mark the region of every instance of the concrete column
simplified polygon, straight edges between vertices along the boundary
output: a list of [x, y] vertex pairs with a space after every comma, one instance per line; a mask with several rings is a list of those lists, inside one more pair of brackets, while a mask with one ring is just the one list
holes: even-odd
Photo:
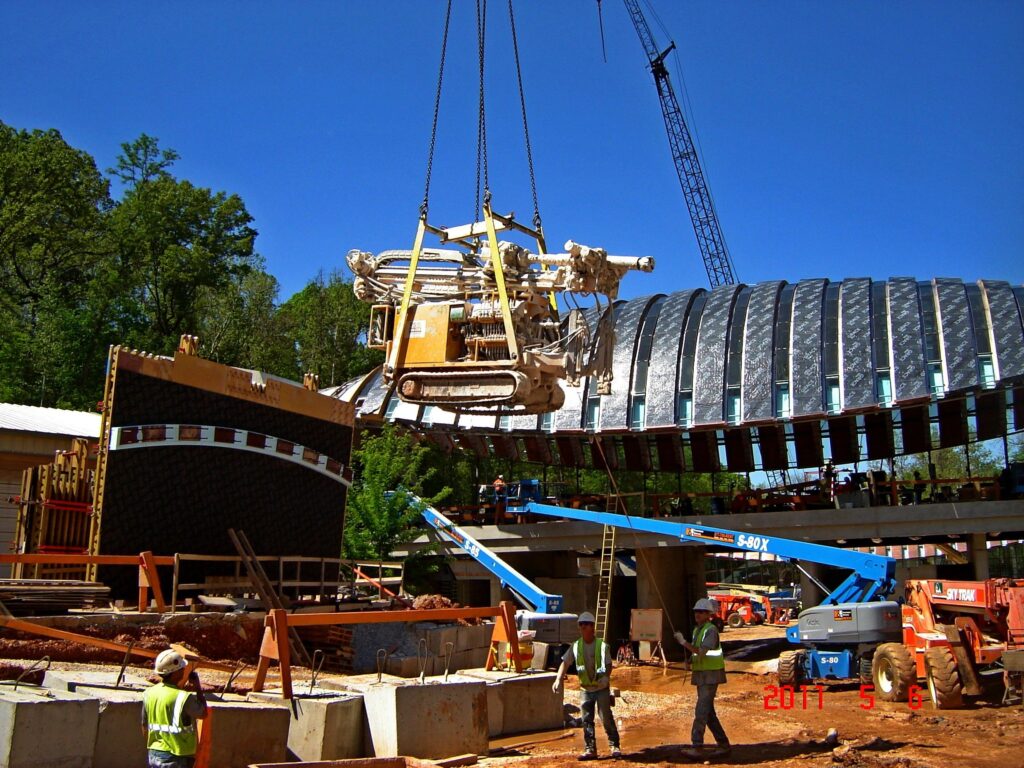
[[490, 577], [490, 593], [491, 597], [490, 601], [490, 605], [495, 606], [499, 604], [505, 598], [503, 592], [500, 580], [495, 577]]
[[969, 556], [974, 568], [974, 579], [980, 581], [986, 580], [990, 577], [989, 562], [989, 558], [986, 538], [984, 534], [976, 533], [970, 535], [970, 551]]
[[693, 621], [692, 608], [697, 599], [707, 596], [704, 559], [705, 546], [680, 546], [637, 549], [637, 608], [661, 608], [665, 613], [662, 632], [663, 646], [670, 657], [681, 657], [682, 650], [672, 637], [672, 626], [687, 635], [691, 634]]
[[[800, 578], [802, 608], [806, 608], [819, 605], [826, 598], [826, 593], [822, 590], [810, 579], [801, 571]], [[802, 568], [824, 584], [824, 579], [826, 567], [820, 564], [802, 561], [800, 564]]]

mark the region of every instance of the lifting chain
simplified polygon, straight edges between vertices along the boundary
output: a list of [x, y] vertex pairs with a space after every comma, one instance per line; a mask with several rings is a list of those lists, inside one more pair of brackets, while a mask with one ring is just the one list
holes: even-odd
[[527, 116], [524, 91], [522, 79], [514, 13], [512, 0], [508, 1], [508, 6], [514, 55], [525, 141], [533, 204], [534, 208], [533, 225], [538, 231], [542, 231], [542, 223], [539, 208], [534, 168]]
[[484, 204], [489, 204], [491, 197], [489, 186], [489, 179], [487, 145], [485, 99], [485, 51], [487, 0], [476, 0], [476, 13], [478, 44], [478, 64], [479, 86], [476, 183], [476, 190], [474, 219], [481, 209], [481, 166], [483, 175]]
[[[478, 57], [478, 120], [474, 219], [481, 209], [481, 190], [483, 205], [489, 205], [491, 200], [487, 140], [485, 88], [485, 66], [487, 11], [487, 0], [476, 0], [477, 53]], [[452, 6], [452, 0], [448, 0], [446, 10], [427, 162], [424, 194], [419, 210], [421, 219], [426, 219], [429, 206], [429, 196], [436, 142]], [[533, 206], [533, 226], [542, 233], [542, 227], [526, 107], [513, 5], [513, 1], [509, 0], [508, 5], [517, 80]]]
[[437, 129], [446, 55], [447, 42], [450, 23], [452, 0], [448, 0], [445, 21], [442, 43], [439, 70], [435, 98], [426, 174], [424, 195], [419, 211], [422, 219], [426, 220], [429, 204], [429, 195], [432, 171], [432, 166], [436, 142]]

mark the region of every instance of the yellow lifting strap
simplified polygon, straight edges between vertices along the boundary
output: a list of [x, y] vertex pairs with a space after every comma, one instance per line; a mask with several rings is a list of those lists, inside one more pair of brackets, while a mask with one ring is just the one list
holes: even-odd
[[483, 208], [484, 218], [487, 230], [487, 234], [491, 255], [491, 261], [494, 271], [510, 357], [514, 361], [519, 359], [519, 353], [503, 270], [490, 203], [485, 202]]
[[387, 366], [391, 373], [397, 369], [405, 334], [409, 305], [419, 259], [426, 229], [426, 217], [421, 215], [418, 225], [408, 272], [404, 286], [403, 295]]

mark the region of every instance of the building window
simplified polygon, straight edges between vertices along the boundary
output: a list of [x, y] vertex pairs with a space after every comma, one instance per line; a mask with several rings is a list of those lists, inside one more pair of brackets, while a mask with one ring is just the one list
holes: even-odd
[[930, 362], [928, 365], [928, 381], [931, 394], [934, 396], [940, 397], [944, 395], [944, 378], [941, 363], [937, 362]]
[[879, 372], [876, 377], [876, 401], [883, 407], [889, 408], [892, 407], [892, 387], [890, 373], [886, 371], [884, 372]]
[[635, 430], [642, 430], [645, 425], [645, 397], [641, 395], [637, 395], [633, 397], [630, 407], [630, 429]]
[[401, 401], [397, 396], [393, 396], [389, 399], [385, 414], [385, 420], [391, 420], [398, 406]]
[[780, 382], [775, 384], [775, 416], [778, 418], [788, 418], [792, 416], [789, 389], [789, 384], [786, 382]]
[[830, 414], [838, 414], [841, 410], [841, 402], [840, 387], [838, 377], [829, 377], [826, 381], [826, 412]]
[[741, 408], [741, 402], [740, 393], [738, 388], [729, 388], [727, 396], [727, 422], [732, 425], [739, 425], [741, 418], [740, 412]]
[[688, 392], [679, 394], [677, 403], [678, 421], [679, 426], [686, 428], [692, 427], [693, 419], [692, 393]]
[[587, 399], [587, 406], [585, 428], [590, 431], [596, 431], [598, 425], [600, 414], [600, 397], [592, 397]]
[[553, 412], [547, 412], [541, 414], [539, 422], [540, 428], [543, 431], [549, 433], [553, 431], [554, 421], [554, 416]]
[[979, 357], [980, 378], [982, 387], [987, 388], [993, 388], [995, 385], [995, 375], [993, 359], [991, 355], [984, 355]]
[[[511, 415], [503, 415], [499, 417], [499, 429], [503, 431], [510, 431], [512, 427]], [[432, 408], [434, 406], [429, 406]]]
[[428, 427], [432, 425], [433, 421], [433, 415], [435, 407], [431, 405], [426, 405], [423, 409], [422, 415], [420, 421], [421, 424]]

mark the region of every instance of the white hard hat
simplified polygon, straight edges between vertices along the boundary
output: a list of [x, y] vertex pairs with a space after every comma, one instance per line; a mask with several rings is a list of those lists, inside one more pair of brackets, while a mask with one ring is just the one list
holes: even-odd
[[695, 611], [705, 611], [715, 613], [717, 609], [714, 601], [706, 598], [702, 598], [697, 601], [693, 609]]
[[589, 623], [593, 624], [596, 623], [595, 616], [589, 612], [585, 612], [580, 614], [578, 618], [578, 624]]
[[167, 649], [159, 654], [155, 661], [154, 668], [156, 673], [161, 676], [165, 676], [178, 671], [186, 667], [187, 663], [180, 653], [172, 649]]

